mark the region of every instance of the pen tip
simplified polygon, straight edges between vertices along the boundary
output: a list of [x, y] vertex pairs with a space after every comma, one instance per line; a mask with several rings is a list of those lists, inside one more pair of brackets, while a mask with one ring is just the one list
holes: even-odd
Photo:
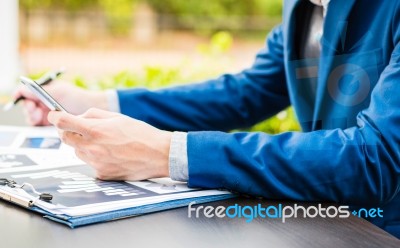
[[3, 112], [6, 112], [10, 110], [13, 106], [14, 105], [13, 102], [9, 102], [11, 103], [7, 103], [7, 104], [3, 106]]

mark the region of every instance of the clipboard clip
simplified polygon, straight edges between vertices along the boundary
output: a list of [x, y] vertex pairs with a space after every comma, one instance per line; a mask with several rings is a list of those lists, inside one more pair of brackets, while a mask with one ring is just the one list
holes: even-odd
[[[17, 184], [14, 180], [10, 180], [5, 178], [0, 178], [0, 186], [6, 186], [11, 188], [15, 188], [24, 190], [24, 187], [28, 187], [32, 192], [38, 196], [38, 199], [46, 202], [50, 202], [53, 198], [53, 196], [49, 193], [42, 193], [37, 191], [32, 184], [27, 183], [23, 183], [22, 185]], [[29, 204], [28, 204], [30, 207], [33, 206], [33, 202], [29, 202]], [[9, 200], [12, 201], [12, 200], [11, 196], [8, 196]]]

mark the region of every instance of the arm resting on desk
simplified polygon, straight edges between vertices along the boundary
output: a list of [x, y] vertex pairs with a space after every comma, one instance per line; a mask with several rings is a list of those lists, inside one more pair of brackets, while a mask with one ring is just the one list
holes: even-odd
[[278, 135], [270, 135], [263, 133], [237, 133], [231, 134], [219, 132], [189, 132], [188, 137], [189, 186], [195, 187], [226, 188], [244, 193], [276, 199], [317, 200], [325, 200], [353, 204], [372, 204], [389, 202], [398, 194], [400, 187], [400, 155], [399, 151], [400, 135], [398, 128], [400, 124], [400, 99], [398, 95], [400, 91], [400, 43], [395, 49], [390, 62], [381, 75], [377, 84], [372, 93], [370, 106], [357, 115], [357, 126], [346, 129], [323, 130], [306, 133], [289, 132]]

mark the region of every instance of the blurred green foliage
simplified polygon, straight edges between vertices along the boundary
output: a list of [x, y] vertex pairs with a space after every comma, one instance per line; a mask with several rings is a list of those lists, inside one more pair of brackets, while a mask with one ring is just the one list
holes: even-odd
[[98, 5], [99, 0], [83, 0], [85, 1], [77, 0], [19, 0], [20, 7], [25, 10], [40, 9], [54, 8], [63, 9], [70, 11], [75, 11], [83, 9], [91, 8], [97, 5]]
[[228, 32], [221, 31], [216, 33], [212, 36], [209, 44], [199, 44], [198, 49], [201, 53], [211, 55], [219, 55], [223, 54], [228, 51], [229, 51], [233, 43], [233, 39], [230, 33]]
[[282, 0], [245, 0], [247, 1], [239, 0], [215, 0], [211, 1], [191, 0], [147, 0], [157, 11], [161, 13], [188, 14], [193, 14], [199, 16], [208, 16], [221, 15], [225, 16], [250, 15], [267, 15], [271, 16], [276, 15], [280, 15], [282, 10]]
[[230, 29], [240, 27], [243, 23], [247, 21], [246, 18], [252, 16], [277, 17], [281, 15], [282, 9], [282, 0], [214, 0], [210, 1], [192, 0], [146, 0], [158, 13], [168, 14], [177, 16], [180, 23], [183, 27], [188, 28], [195, 27], [195, 29], [205, 31], [209, 30], [214, 31], [216, 29]]
[[115, 34], [121, 34], [123, 35], [129, 33], [132, 23], [131, 19], [134, 7], [132, 0], [98, 0], [97, 2], [104, 12], [107, 18], [110, 29]]
[[[145, 2], [150, 6], [158, 13], [165, 16], [175, 16], [179, 24], [184, 28], [206, 31], [215, 31], [223, 29], [231, 29], [242, 25], [246, 17], [253, 16], [259, 16], [275, 18], [280, 16], [282, 11], [282, 0], [213, 0], [209, 1], [195, 0], [83, 0], [20, 0], [20, 5], [23, 10], [46, 9], [63, 9], [71, 12], [90, 9], [103, 11], [107, 18], [111, 29], [117, 33], [127, 33], [132, 23], [132, 14], [135, 7], [138, 3]], [[269, 28], [272, 24], [266, 24]]]
[[[155, 66], [145, 66], [142, 71], [136, 72], [128, 71], [124, 71], [93, 83], [89, 83], [83, 77], [78, 77], [73, 81], [77, 86], [85, 88], [101, 90], [113, 88], [121, 88], [144, 87], [152, 89], [156, 89], [178, 84], [191, 83], [217, 76], [224, 71], [229, 63], [220, 63], [228, 57], [227, 53], [230, 49], [232, 44], [232, 38], [229, 32], [219, 32], [212, 37], [209, 44], [205, 44], [201, 45], [200, 53], [204, 55], [203, 63], [200, 67], [190, 68], [191, 64], [186, 61], [177, 67]], [[300, 130], [300, 128], [292, 108], [288, 108], [275, 116], [252, 127], [241, 130], [244, 131], [260, 131], [274, 134], [289, 131], [295, 131]]]
[[[82, 0], [19, 0], [21, 7], [29, 10], [33, 9], [56, 8], [61, 8], [72, 11], [82, 9], [101, 7], [104, 9], [110, 8], [117, 13], [121, 11], [124, 12], [127, 6], [133, 6], [140, 2], [145, 2], [152, 6], [158, 13], [167, 13], [179, 15], [191, 14], [201, 16], [212, 16], [217, 15], [222, 16], [245, 15], [249, 16], [254, 15], [260, 15], [277, 16], [281, 14], [282, 8], [282, 0], [214, 0], [210, 1], [194, 0]], [[111, 5], [120, 5], [116, 7]]]
[[109, 27], [113, 34], [128, 34], [132, 24], [132, 16], [135, 4], [138, 0], [67, 0], [19, 0], [20, 5], [21, 9], [26, 11], [33, 10], [46, 10], [50, 9], [55, 10], [65, 10], [73, 13], [77, 11], [86, 10], [102, 11], [105, 15], [107, 19]]

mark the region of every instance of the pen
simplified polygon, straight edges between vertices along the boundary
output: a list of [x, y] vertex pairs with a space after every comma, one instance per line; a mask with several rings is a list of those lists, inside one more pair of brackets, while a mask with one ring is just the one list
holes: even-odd
[[[44, 86], [50, 83], [58, 77], [64, 72], [64, 69], [62, 67], [60, 70], [56, 71], [52, 71], [47, 73], [39, 79], [35, 81], [39, 84], [39, 85]], [[25, 99], [25, 97], [21, 96], [16, 99], [15, 100], [8, 103], [3, 107], [3, 111], [8, 111], [14, 107], [18, 102]]]

